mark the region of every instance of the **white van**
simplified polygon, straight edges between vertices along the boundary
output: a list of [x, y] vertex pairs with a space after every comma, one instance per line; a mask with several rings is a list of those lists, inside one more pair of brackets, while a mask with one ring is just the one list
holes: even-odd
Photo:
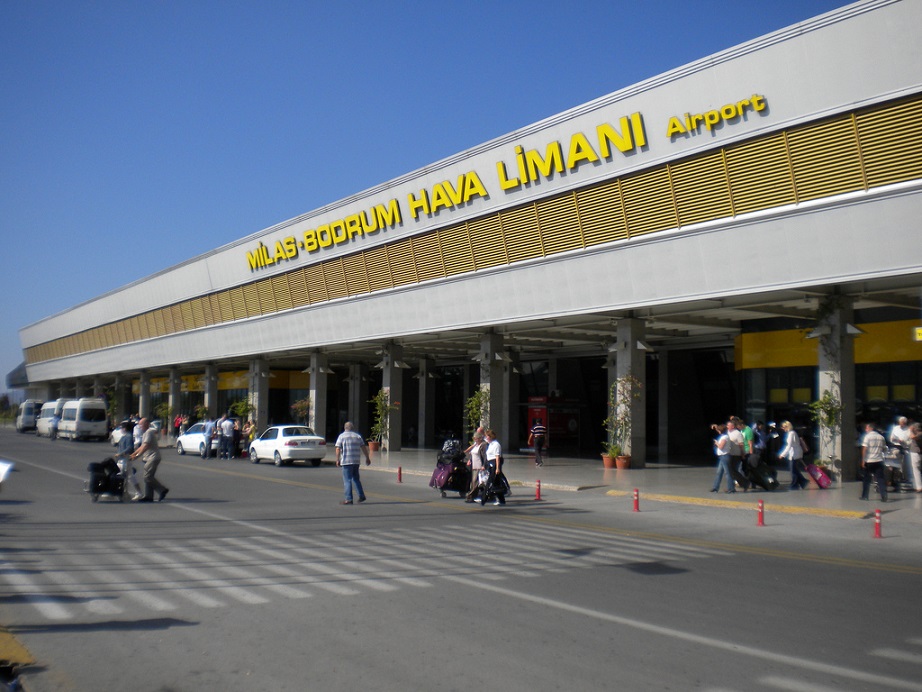
[[108, 435], [108, 426], [106, 404], [101, 398], [82, 398], [78, 400], [67, 401], [62, 410], [58, 433], [60, 437], [74, 440], [93, 439], [105, 440]]
[[60, 417], [67, 399], [61, 398], [54, 401], [49, 401], [42, 405], [36, 425], [36, 436], [42, 436], [51, 437], [52, 433], [52, 426], [55, 416]]
[[35, 430], [36, 424], [43, 402], [32, 399], [27, 399], [20, 405], [16, 420], [16, 430], [20, 433]]

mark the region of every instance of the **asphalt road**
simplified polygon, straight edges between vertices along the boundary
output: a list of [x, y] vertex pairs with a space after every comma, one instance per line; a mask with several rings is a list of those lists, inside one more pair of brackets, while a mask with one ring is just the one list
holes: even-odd
[[139, 506], [104, 498], [94, 505], [83, 491], [87, 463], [110, 453], [105, 443], [56, 442], [0, 429], [0, 456], [17, 464], [0, 493], [0, 625], [36, 659], [20, 676], [28, 690], [469, 690], [922, 690], [922, 626], [918, 614], [922, 553], [916, 540], [870, 541], [865, 524], [787, 515], [768, 530], [753, 531], [734, 511], [661, 504], [637, 515], [599, 492], [557, 493], [538, 503], [525, 491], [513, 494], [505, 508], [469, 506], [456, 497], [438, 498], [419, 476], [396, 483], [393, 474], [362, 473], [369, 501], [341, 507], [341, 477], [334, 465], [283, 467], [200, 459], [165, 451], [160, 477], [171, 490], [166, 502]]

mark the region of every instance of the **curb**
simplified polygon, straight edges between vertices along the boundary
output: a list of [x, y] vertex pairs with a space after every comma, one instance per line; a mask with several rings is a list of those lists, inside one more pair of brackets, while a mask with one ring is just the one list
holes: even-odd
[[[685, 504], [753, 511], [758, 509], [756, 502], [732, 500], [723, 500], [685, 496], [648, 493], [642, 495], [642, 500], [681, 504]], [[873, 516], [872, 512], [848, 510], [839, 510], [791, 506], [787, 505], [764, 503], [764, 510], [779, 513], [807, 515], [856, 520], [869, 518]], [[605, 494], [615, 497], [623, 497], [632, 496], [633, 493], [628, 491], [610, 490]]]

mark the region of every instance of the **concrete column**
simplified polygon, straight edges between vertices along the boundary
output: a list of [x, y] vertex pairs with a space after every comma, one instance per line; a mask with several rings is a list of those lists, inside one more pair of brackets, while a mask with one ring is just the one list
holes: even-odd
[[657, 420], [659, 444], [658, 449], [658, 457], [660, 461], [667, 461], [669, 452], [669, 351], [658, 351], [658, 395]]
[[[251, 413], [258, 435], [269, 425], [268, 414], [269, 380], [269, 367], [264, 359], [254, 359], [249, 362], [248, 377], [248, 402], [251, 408]], [[213, 410], [209, 406], [209, 411]]]
[[387, 450], [392, 451], [400, 451], [402, 447], [402, 408], [400, 404], [403, 398], [402, 392], [403, 374], [403, 348], [398, 344], [385, 344], [384, 350], [382, 388], [388, 392], [390, 404], [393, 408], [388, 419], [388, 427], [386, 436], [387, 442]]
[[639, 347], [645, 335], [643, 320], [634, 318], [618, 320], [617, 335], [619, 349], [617, 353], [616, 366], [618, 379], [632, 374], [640, 383], [639, 397], [624, 403], [631, 407], [631, 434], [625, 445], [624, 453], [631, 456], [631, 468], [645, 468], [646, 450], [646, 421], [645, 410], [646, 394], [645, 390], [646, 380], [646, 349]]
[[367, 437], [370, 426], [367, 414], [369, 400], [367, 366], [360, 364], [349, 365], [348, 388], [348, 400], [345, 420], [338, 421], [338, 431], [347, 420], [352, 422], [356, 431]]
[[140, 374], [139, 395], [139, 408], [138, 412], [141, 418], [148, 418], [152, 415], [151, 408], [150, 374], [145, 371]]
[[856, 448], [854, 337], [859, 335], [853, 324], [853, 298], [844, 296], [834, 295], [822, 300], [818, 311], [818, 324], [813, 333], [818, 335], [818, 371], [817, 394], [820, 399], [827, 392], [842, 405], [838, 430], [819, 425], [820, 448], [819, 455], [820, 460], [841, 459], [842, 479], [855, 479], [860, 454]]
[[480, 365], [480, 389], [485, 392], [489, 403], [487, 417], [484, 426], [493, 429], [501, 444], [508, 445], [510, 437], [509, 420], [507, 405], [508, 387], [504, 381], [504, 368], [510, 361], [504, 350], [504, 341], [502, 336], [491, 332], [481, 338], [480, 349], [478, 358]]
[[92, 396], [98, 398], [105, 398], [105, 387], [101, 377], [96, 376], [98, 377], [94, 377], [92, 387]]
[[214, 419], [217, 419], [217, 404], [218, 376], [217, 367], [213, 364], [208, 364], [205, 369], [204, 388], [204, 399], [203, 403], [209, 416]]
[[131, 391], [132, 381], [128, 378], [118, 374], [115, 381], [115, 419], [114, 423], [118, 423], [126, 419], [134, 412], [130, 411], [131, 405]]
[[175, 419], [176, 415], [182, 413], [180, 409], [181, 405], [181, 390], [182, 380], [178, 368], [171, 368], [169, 374], [168, 404], [172, 412], [172, 418], [169, 422], [167, 434], [173, 435], [173, 419]]
[[434, 408], [435, 386], [433, 367], [432, 361], [428, 359], [422, 359], [419, 363], [419, 386], [418, 441], [418, 448], [425, 448], [433, 444], [435, 440], [435, 412]]
[[328, 358], [325, 354], [313, 353], [310, 359], [310, 384], [309, 388], [311, 404], [308, 421], [310, 427], [319, 435], [326, 437], [327, 433], [328, 378]]

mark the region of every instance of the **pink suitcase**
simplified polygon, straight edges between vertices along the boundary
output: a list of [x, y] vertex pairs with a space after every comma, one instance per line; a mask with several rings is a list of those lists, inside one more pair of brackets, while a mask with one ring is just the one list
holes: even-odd
[[806, 471], [810, 476], [818, 485], [822, 489], [826, 489], [831, 486], [832, 482], [827, 473], [814, 464], [806, 464]]

